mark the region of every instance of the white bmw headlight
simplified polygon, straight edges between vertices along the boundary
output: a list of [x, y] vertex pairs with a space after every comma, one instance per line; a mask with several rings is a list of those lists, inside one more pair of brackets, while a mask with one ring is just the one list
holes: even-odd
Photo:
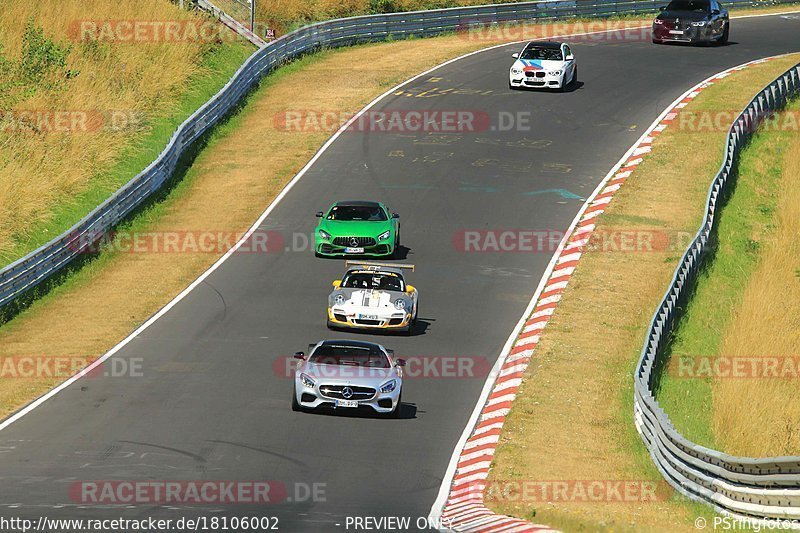
[[329, 240], [331, 239], [331, 235], [327, 232], [323, 230], [320, 229], [318, 232], [320, 237], [325, 240]]
[[691, 22], [692, 26], [699, 27], [701, 27], [705, 25], [706, 23], [706, 21], [699, 21], [695, 22]]
[[655, 19], [654, 22], [655, 25], [663, 25], [664, 23], [664, 21], [660, 19]]
[[313, 388], [315, 387], [315, 382], [311, 377], [304, 373], [300, 373], [300, 378], [301, 382], [305, 387], [314, 389]]
[[558, 70], [554, 71], [549, 71], [548, 74], [552, 76], [556, 76], [561, 75], [562, 71], [561, 70]]
[[378, 236], [378, 240], [381, 241], [385, 240], [389, 238], [391, 233], [391, 230], [387, 230], [387, 231], [383, 233]]
[[512, 67], [511, 70], [511, 74], [514, 75], [518, 75], [522, 74], [522, 70], [516, 67]]
[[406, 304], [405, 300], [401, 299], [399, 299], [394, 302], [394, 306], [398, 309], [402, 309], [401, 310], [406, 308]]
[[380, 388], [380, 392], [385, 394], [393, 392], [395, 390], [397, 383], [395, 379], [392, 379], [383, 384]]

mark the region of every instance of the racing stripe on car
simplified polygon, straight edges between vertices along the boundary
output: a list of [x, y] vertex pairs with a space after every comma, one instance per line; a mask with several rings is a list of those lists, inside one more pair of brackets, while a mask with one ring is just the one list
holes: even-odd
[[461, 532], [537, 531], [556, 531], [546, 526], [533, 524], [520, 519], [494, 513], [484, 505], [484, 492], [492, 460], [501, 435], [504, 422], [522, 383], [524, 374], [542, 333], [554, 312], [594, 231], [596, 217], [603, 213], [616, 193], [652, 149], [653, 140], [677, 117], [679, 111], [695, 98], [704, 89], [731, 73], [755, 64], [762, 63], [770, 58], [758, 60], [729, 69], [696, 86], [664, 112], [662, 119], [648, 130], [630, 151], [630, 156], [595, 194], [586, 201], [583, 213], [553, 260], [553, 268], [530, 315], [497, 373], [492, 389], [481, 410], [470, 436], [460, 451], [455, 471], [441, 516], [448, 529]]

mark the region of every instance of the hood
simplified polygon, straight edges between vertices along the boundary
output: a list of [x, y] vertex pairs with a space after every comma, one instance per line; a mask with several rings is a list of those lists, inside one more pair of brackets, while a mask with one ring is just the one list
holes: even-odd
[[341, 288], [332, 292], [329, 297], [329, 305], [334, 305], [336, 295], [343, 294], [345, 298], [344, 306], [350, 305], [376, 309], [385, 309], [393, 312], [401, 310], [395, 309], [394, 302], [398, 299], [404, 299], [406, 302], [406, 307], [410, 309], [411, 301], [410, 297], [406, 293], [398, 291], [377, 290], [353, 288]]
[[322, 229], [329, 233], [334, 237], [343, 236], [376, 237], [387, 230], [391, 229], [392, 225], [391, 219], [384, 221], [339, 221], [323, 219], [318, 225], [318, 229]]
[[316, 381], [318, 385], [324, 384], [331, 385], [354, 385], [367, 387], [378, 388], [390, 379], [397, 379], [399, 378], [396, 368], [376, 368], [349, 366], [327, 365], [319, 365], [308, 362], [300, 366], [299, 370], [309, 376]]
[[656, 19], [667, 21], [674, 21], [676, 18], [682, 20], [695, 22], [697, 21], [706, 20], [709, 18], [709, 14], [705, 12], [691, 11], [664, 11], [657, 16]]
[[537, 71], [542, 70], [546, 71], [559, 70], [563, 68], [565, 61], [543, 60], [539, 60], [517, 59], [513, 66], [524, 71]]

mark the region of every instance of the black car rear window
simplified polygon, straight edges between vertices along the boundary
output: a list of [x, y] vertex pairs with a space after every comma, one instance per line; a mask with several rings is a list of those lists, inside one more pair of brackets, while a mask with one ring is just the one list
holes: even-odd
[[378, 347], [357, 346], [329, 344], [318, 347], [310, 357], [309, 362], [316, 364], [321, 364], [343, 366], [353, 366], [375, 368], [390, 368], [389, 361], [383, 352]]
[[669, 3], [666, 9], [669, 11], [693, 11], [710, 12], [711, 8], [710, 0], [674, 0]]

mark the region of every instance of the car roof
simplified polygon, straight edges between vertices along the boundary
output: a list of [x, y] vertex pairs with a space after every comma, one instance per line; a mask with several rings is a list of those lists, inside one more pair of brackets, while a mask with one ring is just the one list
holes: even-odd
[[339, 206], [350, 206], [373, 207], [379, 207], [381, 204], [375, 201], [352, 200], [350, 201], [340, 201], [335, 203], [334, 205]]
[[527, 48], [531, 47], [549, 49], [559, 49], [563, 43], [559, 42], [549, 41], [530, 41], [526, 47]]

